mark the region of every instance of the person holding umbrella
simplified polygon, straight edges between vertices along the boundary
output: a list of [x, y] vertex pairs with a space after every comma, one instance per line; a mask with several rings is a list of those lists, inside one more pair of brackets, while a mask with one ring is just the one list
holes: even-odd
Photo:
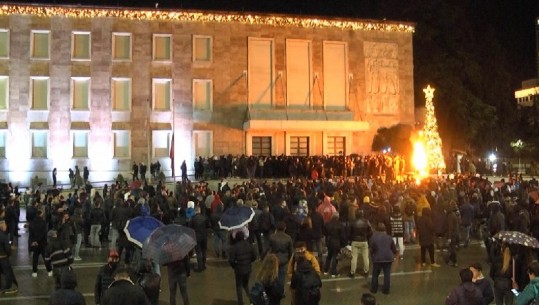
[[187, 288], [187, 279], [190, 275], [189, 255], [186, 255], [183, 259], [174, 261], [165, 265], [168, 269], [169, 298], [169, 305], [176, 305], [176, 297], [177, 287], [179, 287], [183, 302], [184, 305], [189, 305], [189, 300]]
[[251, 268], [252, 262], [256, 260], [256, 252], [254, 246], [250, 242], [246, 240], [243, 231], [238, 231], [235, 236], [233, 243], [230, 248], [229, 258], [229, 262], [235, 273], [236, 290], [238, 301], [238, 305], [243, 305], [243, 299], [242, 288], [249, 296], [249, 280], [251, 272]]

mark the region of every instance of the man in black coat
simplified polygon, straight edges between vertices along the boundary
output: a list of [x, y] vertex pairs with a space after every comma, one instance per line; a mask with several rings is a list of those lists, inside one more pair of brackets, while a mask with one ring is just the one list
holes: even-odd
[[197, 271], [202, 271], [206, 269], [207, 238], [208, 234], [209, 222], [208, 218], [205, 215], [201, 214], [201, 210], [200, 206], [195, 206], [195, 214], [190, 222], [190, 226], [195, 230], [196, 236], [197, 244], [195, 248], [198, 268]]
[[285, 233], [286, 225], [283, 221], [277, 223], [276, 228], [276, 232], [270, 236], [269, 254], [270, 253], [276, 254], [279, 259], [279, 273], [278, 277], [281, 285], [285, 286], [284, 285], [287, 267], [288, 263], [294, 252], [293, 242], [291, 237]]
[[60, 281], [62, 273], [66, 271], [71, 269], [70, 266], [72, 264], [73, 260], [71, 248], [67, 245], [60, 239], [58, 237], [57, 231], [51, 230], [46, 234], [50, 239], [45, 252], [46, 253], [45, 258], [46, 263], [50, 263], [52, 267], [53, 273], [54, 278], [55, 276], [55, 288], [58, 289], [60, 288]]
[[168, 269], [169, 298], [169, 305], [176, 305], [176, 292], [179, 285], [184, 305], [189, 305], [189, 301], [187, 289], [187, 279], [190, 275], [189, 254], [181, 260], [170, 263], [165, 265]]
[[139, 286], [134, 284], [130, 278], [129, 270], [126, 268], [118, 268], [115, 273], [114, 277], [114, 281], [107, 290], [101, 300], [101, 305], [149, 305], [149, 302], [143, 289]]
[[248, 282], [250, 277], [252, 262], [256, 260], [256, 251], [253, 245], [246, 240], [243, 232], [239, 230], [236, 234], [233, 245], [231, 246], [229, 256], [229, 262], [233, 269], [235, 274], [236, 290], [239, 305], [243, 305], [243, 299], [242, 288], [248, 296], [249, 294], [249, 286]]
[[63, 305], [67, 304], [74, 305], [86, 305], [84, 297], [80, 292], [75, 290], [77, 286], [77, 279], [76, 275], [72, 269], [68, 271], [63, 273], [61, 279], [61, 288], [53, 292], [50, 297], [49, 301], [49, 305]]
[[94, 288], [94, 294], [95, 304], [99, 305], [104, 294], [110, 285], [114, 280], [114, 273], [118, 267], [119, 261], [119, 257], [118, 252], [114, 249], [109, 250], [109, 251], [107, 264], [101, 267], [98, 272], [95, 283]]
[[45, 250], [47, 246], [47, 224], [43, 218], [42, 211], [38, 210], [37, 214], [29, 224], [29, 231], [28, 246], [30, 251], [33, 252], [32, 259], [32, 277], [37, 277], [38, 263], [39, 256], [41, 255], [45, 263], [46, 269], [52, 276], [52, 268], [49, 263], [45, 259]]
[[6, 233], [7, 228], [6, 223], [3, 219], [0, 219], [0, 273], [5, 277], [0, 288], [3, 293], [15, 293], [19, 290], [17, 288], [18, 284], [15, 277], [9, 258], [11, 254], [11, 248], [9, 244], [9, 240]]

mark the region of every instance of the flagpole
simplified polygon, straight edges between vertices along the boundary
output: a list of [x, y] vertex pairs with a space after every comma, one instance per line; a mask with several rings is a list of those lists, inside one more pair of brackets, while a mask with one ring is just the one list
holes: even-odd
[[174, 147], [175, 143], [174, 143], [175, 123], [175, 101], [173, 98], [172, 109], [172, 130], [171, 149], [172, 153], [171, 154], [171, 166], [173, 179], [174, 185], [175, 188], [176, 180], [176, 179], [174, 167], [175, 166], [174, 163], [175, 151]]

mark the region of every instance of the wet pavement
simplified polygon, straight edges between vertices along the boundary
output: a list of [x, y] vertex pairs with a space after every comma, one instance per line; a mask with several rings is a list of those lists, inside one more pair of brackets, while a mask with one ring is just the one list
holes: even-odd
[[[415, 245], [407, 245], [403, 260], [396, 260], [392, 266], [391, 291], [388, 296], [377, 292], [376, 297], [380, 305], [396, 304], [403, 305], [423, 305], [442, 304], [445, 298], [452, 288], [459, 284], [459, 269], [444, 264], [442, 256], [443, 252], [436, 252], [436, 261], [442, 265], [438, 268], [419, 264], [419, 247]], [[237, 305], [233, 271], [226, 260], [214, 258], [212, 248], [213, 242], [210, 236], [209, 244], [207, 269], [202, 273], [192, 272], [188, 280], [188, 287], [190, 304]], [[19, 284], [18, 293], [0, 295], [0, 305], [17, 304], [31, 305], [36, 304], [48, 304], [49, 295], [53, 291], [54, 279], [48, 277], [41, 259], [37, 278], [31, 278], [31, 261], [29, 257], [27, 243], [28, 234], [21, 223], [20, 235], [17, 249], [13, 251], [12, 264]], [[370, 278], [358, 276], [354, 279], [347, 278], [349, 267], [341, 266], [341, 276], [334, 278], [322, 275], [323, 283], [321, 304], [347, 304], [360, 305], [361, 294], [369, 292]], [[107, 252], [106, 247], [100, 250], [83, 247], [81, 249], [82, 261], [75, 262], [73, 266], [78, 278], [78, 290], [84, 295], [87, 304], [95, 304], [93, 294], [96, 275], [99, 267], [106, 263]], [[482, 262], [484, 274], [488, 274], [485, 250], [478, 241], [471, 243], [469, 247], [459, 249], [459, 265], [464, 267], [475, 261]], [[166, 268], [161, 268], [162, 278], [160, 304], [168, 304], [169, 297]], [[253, 266], [252, 280], [261, 263], [257, 260]], [[286, 297], [280, 304], [290, 304], [290, 294], [287, 290]], [[182, 304], [179, 290], [177, 296], [177, 303]], [[196, 258], [191, 263], [195, 264]]]

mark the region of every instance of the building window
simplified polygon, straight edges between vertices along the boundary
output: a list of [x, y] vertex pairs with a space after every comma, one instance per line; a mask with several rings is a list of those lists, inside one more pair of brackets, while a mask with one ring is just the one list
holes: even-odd
[[88, 158], [88, 138], [89, 132], [87, 131], [75, 131], [72, 133], [73, 143], [73, 158]]
[[152, 102], [154, 110], [163, 111], [170, 111], [171, 105], [171, 79], [158, 79], [154, 78], [152, 81]]
[[49, 103], [49, 77], [32, 77], [30, 87], [30, 104], [31, 102], [30, 109], [33, 110], [47, 110]]
[[172, 36], [169, 34], [153, 34], [153, 60], [156, 61], [170, 62], [172, 59]]
[[271, 142], [272, 144], [272, 138], [270, 137], [252, 137], [252, 155], [261, 156], [271, 156], [272, 147]]
[[170, 156], [170, 149], [172, 133], [171, 131], [165, 131], [160, 130], [158, 131], [153, 131], [152, 139], [153, 155], [154, 158], [165, 158]]
[[0, 58], [9, 58], [9, 30], [5, 29], [0, 29]]
[[1, 131], [0, 132], [0, 159], [5, 159], [6, 157], [6, 151], [7, 135], [7, 131], [3, 131], [5, 130]]
[[212, 81], [205, 79], [193, 79], [193, 103], [195, 111], [211, 111], [213, 106]]
[[115, 111], [129, 111], [131, 104], [131, 79], [127, 78], [112, 78], [111, 94], [112, 108]]
[[324, 42], [323, 47], [324, 98], [324, 108], [330, 110], [343, 110], [346, 108], [348, 95], [347, 92], [348, 83], [347, 70], [347, 46], [345, 42]]
[[49, 59], [50, 55], [50, 31], [31, 31], [31, 57], [34, 59]]
[[48, 136], [48, 132], [46, 131], [33, 131], [31, 132], [32, 138], [32, 158], [47, 158]]
[[209, 157], [213, 155], [213, 146], [212, 131], [207, 131], [197, 130], [193, 132], [194, 150], [194, 156], [197, 157], [201, 156], [204, 157]]
[[248, 99], [251, 107], [260, 108], [268, 108], [272, 106], [274, 95], [274, 76], [273, 39], [254, 38], [249, 38], [248, 43]]
[[90, 92], [90, 78], [86, 77], [73, 77], [71, 80], [71, 101], [72, 101], [71, 105], [73, 110], [89, 110]]
[[337, 136], [328, 136], [327, 139], [327, 154], [331, 156], [338, 156], [344, 154], [345, 154], [345, 137]]
[[72, 60], [90, 60], [91, 52], [91, 34], [88, 32], [72, 32]]
[[112, 59], [119, 61], [127, 61], [131, 60], [131, 33], [113, 33], [112, 46]]
[[295, 136], [291, 136], [290, 139], [290, 155], [293, 156], [308, 156], [309, 154], [309, 137]]
[[198, 63], [210, 63], [212, 60], [212, 36], [207, 36], [193, 35], [193, 62]]
[[0, 76], [0, 110], [6, 110], [8, 109], [9, 93], [9, 77], [7, 76]]
[[311, 41], [295, 40], [289, 38], [286, 42], [286, 76], [287, 88], [286, 92], [287, 96], [287, 106], [291, 108], [307, 108], [311, 106], [312, 69], [311, 52]]
[[129, 131], [113, 131], [114, 139], [114, 158], [129, 158], [130, 156], [130, 136]]

